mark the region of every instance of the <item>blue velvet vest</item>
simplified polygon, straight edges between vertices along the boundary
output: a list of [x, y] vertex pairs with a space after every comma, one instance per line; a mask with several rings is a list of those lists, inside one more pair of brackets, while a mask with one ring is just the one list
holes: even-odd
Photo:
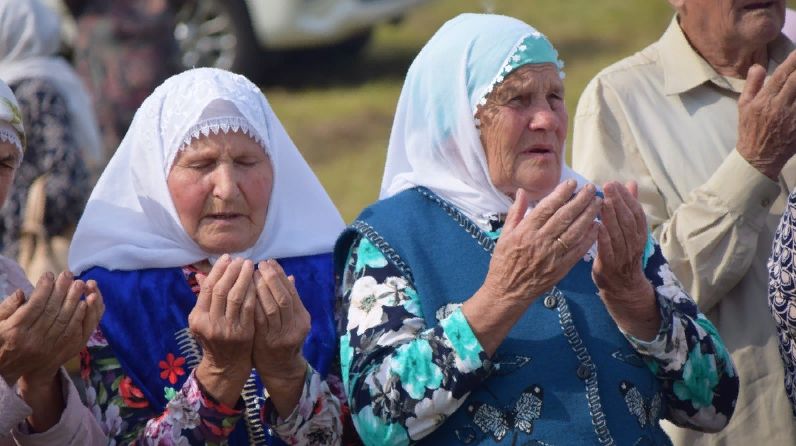
[[[96, 266], [80, 275], [83, 280], [94, 279], [102, 290], [107, 309], [99, 325], [125, 372], [142, 391], [155, 411], [164, 411], [167, 401], [164, 388], [181, 389], [188, 374], [181, 376], [176, 384], [172, 385], [160, 376], [159, 361], [164, 360], [168, 353], [186, 358], [186, 368], [192, 370], [198, 365], [202, 354], [198, 345], [189, 333], [187, 317], [196, 302], [196, 296], [188, 285], [181, 268], [150, 269], [130, 271], [112, 271]], [[311, 329], [303, 347], [304, 356], [315, 369], [325, 376], [337, 351], [337, 342], [334, 315], [334, 284], [332, 254], [278, 259], [280, 264], [288, 275], [294, 275], [299, 294], [312, 319]], [[260, 422], [260, 409], [264, 399], [262, 384], [254, 371], [242, 393], [245, 404], [244, 415], [231, 435], [229, 444], [233, 446], [254, 445], [278, 445], [283, 443], [271, 435], [268, 428]]]
[[[671, 444], [657, 422], [665, 410], [660, 384], [618, 329], [602, 303], [591, 277], [591, 262], [582, 260], [550, 291], [535, 301], [516, 324], [491, 359], [491, 374], [435, 432], [422, 440], [420, 444], [440, 445], [545, 444], [555, 445], [612, 444]], [[485, 279], [495, 242], [455, 208], [425, 188], [414, 188], [366, 208], [337, 242], [335, 263], [339, 274], [356, 236], [364, 236], [377, 246], [414, 286], [421, 301], [425, 322], [430, 327], [438, 324], [437, 317], [448, 304], [464, 302], [476, 292]]]

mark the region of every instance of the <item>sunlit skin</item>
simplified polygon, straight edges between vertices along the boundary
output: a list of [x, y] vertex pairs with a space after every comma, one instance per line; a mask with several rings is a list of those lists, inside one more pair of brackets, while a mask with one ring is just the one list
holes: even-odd
[[254, 245], [263, 230], [272, 189], [274, 176], [269, 157], [258, 143], [243, 133], [214, 134], [195, 140], [177, 155], [167, 179], [168, 188], [182, 225], [188, 235], [206, 252], [213, 254], [242, 251]]
[[539, 200], [548, 195], [559, 183], [563, 160], [563, 151], [568, 125], [568, 116], [564, 100], [564, 87], [556, 65], [548, 63], [523, 66], [513, 72], [490, 93], [485, 105], [479, 109], [477, 116], [480, 121], [481, 140], [485, 151], [490, 177], [495, 187], [512, 197], [518, 188], [525, 189], [530, 200]]
[[20, 154], [18, 148], [13, 144], [9, 142], [0, 142], [0, 203], [4, 203], [7, 197], [14, 179], [15, 174], [20, 162]]
[[669, 0], [678, 13], [680, 24], [692, 46], [721, 74], [732, 77], [745, 78], [748, 69], [754, 62], [767, 67], [767, 45], [779, 35], [784, 23], [785, 9], [785, 0]]

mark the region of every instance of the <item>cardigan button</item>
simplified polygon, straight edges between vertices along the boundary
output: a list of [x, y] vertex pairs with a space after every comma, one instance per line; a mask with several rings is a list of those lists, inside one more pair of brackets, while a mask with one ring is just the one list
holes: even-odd
[[577, 376], [582, 380], [586, 380], [592, 376], [592, 372], [591, 367], [588, 366], [584, 364], [581, 364], [578, 368], [576, 372]]
[[556, 308], [558, 303], [556, 296], [552, 295], [547, 295], [544, 299], [543, 303], [546, 308], [551, 309]]

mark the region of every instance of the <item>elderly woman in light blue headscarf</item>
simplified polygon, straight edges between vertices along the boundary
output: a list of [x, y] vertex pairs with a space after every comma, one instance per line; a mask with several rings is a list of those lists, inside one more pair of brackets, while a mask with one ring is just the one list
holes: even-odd
[[564, 141], [567, 131], [562, 65], [550, 41], [529, 25], [506, 16], [465, 14], [446, 23], [420, 52], [407, 73], [390, 140], [380, 201], [365, 210], [338, 240], [335, 255], [345, 316], [341, 326], [341, 361], [344, 384], [356, 428], [366, 444], [499, 444], [669, 444], [659, 419], [705, 431], [720, 431], [730, 420], [739, 386], [734, 366], [717, 332], [680, 285], [648, 231], [635, 184], [606, 183], [600, 190], [564, 165]]

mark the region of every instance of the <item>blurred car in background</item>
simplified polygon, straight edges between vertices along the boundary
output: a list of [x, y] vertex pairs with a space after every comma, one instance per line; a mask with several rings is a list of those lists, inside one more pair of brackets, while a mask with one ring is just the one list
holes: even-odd
[[[370, 40], [373, 28], [382, 23], [399, 21], [410, 9], [428, 0], [178, 0], [177, 24], [174, 34], [180, 47], [182, 65], [186, 67], [213, 66], [247, 74], [254, 75], [262, 64], [263, 50], [274, 53], [310, 49], [330, 49], [352, 56], [362, 51]], [[73, 37], [75, 24], [60, 0], [46, 0], [49, 4], [59, 10], [64, 20], [64, 34], [67, 47]]]

